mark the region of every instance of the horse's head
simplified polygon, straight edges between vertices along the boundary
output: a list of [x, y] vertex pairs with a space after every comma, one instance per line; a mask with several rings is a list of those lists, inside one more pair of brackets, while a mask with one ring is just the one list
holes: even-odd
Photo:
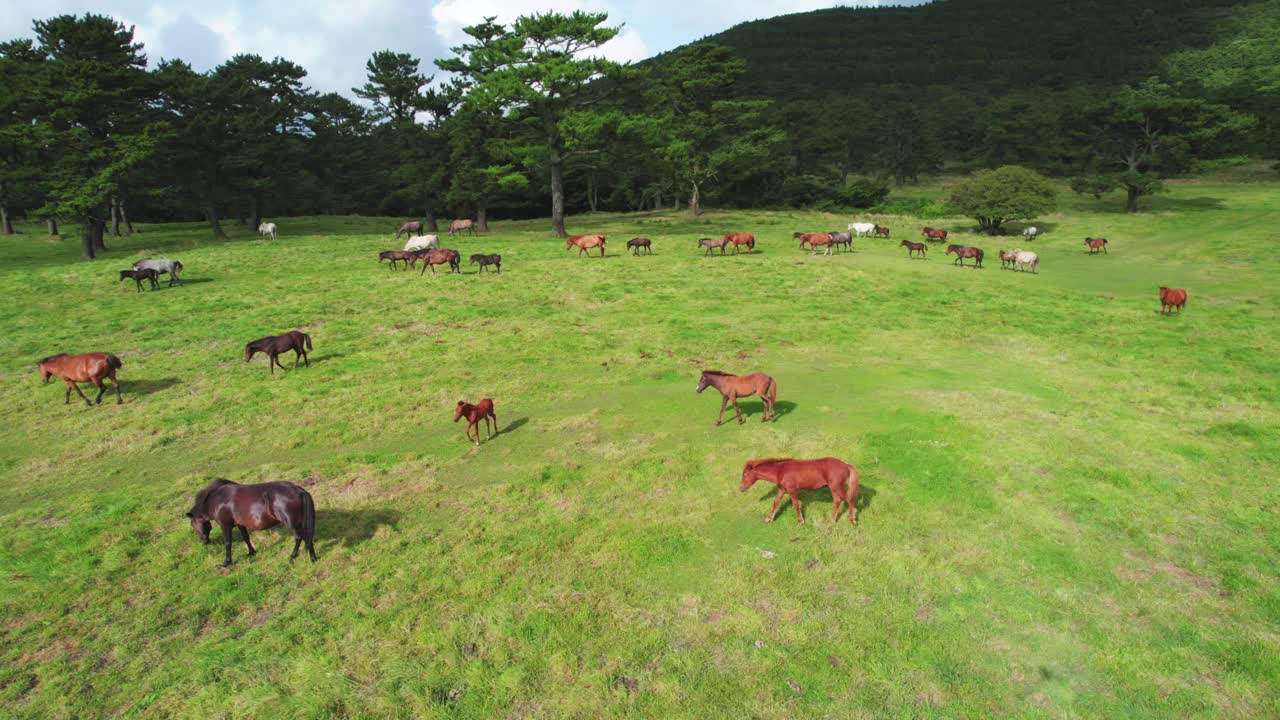
[[701, 374], [699, 382], [696, 388], [696, 393], [699, 394], [705, 390], [710, 384], [710, 375], [705, 371]]
[[130, 276], [131, 271], [127, 270], [122, 270], [124, 271], [120, 271], [120, 275], [119, 280], [122, 281]]
[[455, 412], [455, 416], [454, 420], [455, 424], [464, 414], [466, 412], [467, 404], [465, 401], [460, 400], [457, 404]]
[[571, 249], [575, 244], [575, 238], [566, 238], [566, 250]]
[[740, 492], [747, 492], [761, 476], [757, 469], [758, 465], [766, 461], [752, 460], [744, 464], [740, 486]]
[[193, 511], [186, 514], [190, 521], [191, 527], [200, 541], [206, 544], [210, 542], [210, 534], [212, 526], [209, 519]]
[[259, 351], [255, 348], [253, 343], [250, 343], [245, 346], [245, 361], [249, 362], [254, 355]]

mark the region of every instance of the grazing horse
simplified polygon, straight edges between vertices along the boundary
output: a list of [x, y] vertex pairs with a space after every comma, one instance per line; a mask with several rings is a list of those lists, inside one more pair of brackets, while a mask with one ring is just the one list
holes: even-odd
[[1103, 251], [1105, 254], [1109, 254], [1107, 248], [1108, 244], [1108, 240], [1104, 238], [1086, 238], [1084, 242], [1089, 249], [1089, 254], [1096, 254], [1099, 249]]
[[877, 237], [883, 237], [887, 239], [890, 235], [890, 228], [882, 226], [876, 224], [873, 231], [873, 235]]
[[844, 245], [848, 251], [852, 252], [852, 235], [848, 232], [838, 232], [834, 231], [828, 234], [831, 236], [833, 249], [837, 246]]
[[963, 260], [966, 258], [971, 258], [975, 261], [972, 267], [977, 268], [982, 267], [984, 253], [982, 249], [976, 247], [955, 245], [947, 245], [946, 254], [956, 254], [957, 258], [953, 264], [957, 264], [964, 265]]
[[396, 241], [403, 234], [415, 235], [414, 234], [420, 235], [423, 233], [424, 225], [421, 221], [409, 221], [401, 224], [396, 231]]
[[76, 383], [92, 382], [100, 389], [95, 402], [99, 404], [106, 389], [103, 382], [103, 378], [111, 378], [117, 394], [117, 404], [122, 404], [120, 387], [115, 370], [122, 368], [122, 362], [113, 354], [97, 352], [76, 355], [62, 353], [43, 358], [37, 364], [43, 383], [47, 384], [52, 376], [56, 376], [63, 380], [67, 386], [64, 404], [68, 404], [72, 388], [85, 400], [87, 407], [92, 405]]
[[274, 376], [274, 367], [278, 365], [284, 370], [284, 366], [278, 361], [278, 355], [291, 350], [295, 352], [295, 362], [293, 368], [297, 368], [299, 357], [309, 366], [309, 360], [307, 356], [307, 351], [312, 349], [312, 339], [308, 334], [295, 330], [279, 336], [268, 336], [248, 343], [245, 347], [245, 361], [249, 362], [254, 355], [261, 352], [269, 355], [269, 368]]
[[1168, 288], [1163, 286], [1159, 288], [1162, 310], [1162, 315], [1169, 314], [1175, 307], [1179, 316], [1187, 300], [1188, 295], [1185, 289]]
[[249, 530], [260, 531], [283, 524], [293, 532], [296, 541], [289, 561], [297, 559], [300, 546], [304, 542], [312, 563], [318, 560], [313, 545], [315, 529], [315, 506], [311, 495], [300, 486], [282, 481], [243, 485], [219, 478], [198, 493], [191, 509], [186, 515], [198, 539], [207, 545], [210, 541], [210, 534], [214, 521], [220, 526], [225, 552], [224, 568], [232, 564], [233, 529], [239, 527], [250, 557], [256, 554], [249, 537]]
[[724, 236], [724, 240], [728, 243], [733, 243], [736, 255], [739, 251], [740, 246], [745, 245], [748, 247], [749, 254], [753, 252], [755, 244], [755, 239], [753, 234], [749, 233], [729, 233]]
[[455, 220], [450, 223], [449, 232], [450, 236], [468, 231], [470, 231], [472, 235], [476, 235], [475, 222], [469, 219], [464, 219], [462, 220]]
[[849, 223], [847, 229], [855, 232], [858, 237], [864, 237], [873, 233], [878, 226], [874, 223]]
[[501, 259], [501, 255], [495, 254], [474, 254], [470, 256], [470, 264], [474, 265], [478, 263], [480, 267], [477, 273], [482, 272], [490, 265], [494, 266], [500, 275], [501, 270], [500, 267]]
[[922, 229], [923, 236], [929, 241], [933, 241], [946, 242], [949, 233], [944, 229], [935, 229], [927, 226]]
[[745, 494], [759, 479], [774, 483], [779, 490], [765, 523], [774, 521], [784, 494], [789, 495], [795, 508], [799, 524], [805, 524], [797, 491], [828, 487], [832, 493], [833, 508], [832, 523], [838, 522], [842, 503], [847, 505], [850, 524], [857, 524], [855, 503], [858, 492], [859, 475], [855, 466], [832, 457], [812, 460], [774, 459], [751, 460], [744, 464], [740, 489]]
[[276, 223], [268, 222], [266, 223], [261, 223], [258, 228], [259, 235], [270, 236], [272, 240], [277, 239], [277, 228]]
[[1037, 227], [1031, 226], [1032, 227], [1025, 228], [1022, 232], [1022, 236], [1026, 239], [1030, 241], [1034, 241], [1039, 235], [1039, 231]]
[[604, 257], [605, 251], [606, 236], [601, 234], [592, 234], [588, 235], [574, 236], [566, 239], [566, 251], [574, 247], [578, 247], [580, 257], [584, 252], [589, 254], [588, 250], [595, 247], [600, 247], [600, 257]]
[[1025, 271], [1029, 268], [1034, 273], [1038, 273], [1038, 263], [1039, 259], [1036, 253], [1019, 249], [1014, 249], [1010, 254], [1011, 267]]
[[909, 250], [909, 257], [914, 257], [914, 252], [918, 252], [925, 258], [928, 247], [926, 243], [917, 242], [913, 242], [903, 239], [898, 246], [902, 247], [907, 247]]
[[715, 387], [722, 395], [722, 405], [720, 413], [715, 425], [721, 426], [727, 404], [731, 402], [737, 414], [739, 424], [746, 423], [736, 401], [740, 397], [760, 396], [763, 402], [762, 422], [777, 418], [774, 412], [777, 390], [776, 383], [772, 377], [763, 373], [755, 373], [739, 376], [716, 370], [707, 370], [702, 373], [695, 392], [700, 395], [708, 386]]
[[801, 239], [801, 246], [808, 243], [812, 251], [811, 254], [816, 254], [819, 247], [826, 247], [825, 254], [830, 256], [834, 242], [833, 236], [829, 233], [806, 233]]
[[645, 252], [645, 254], [652, 254], [651, 245], [651, 240], [647, 238], [633, 238], [626, 243], [626, 247], [632, 250], [633, 255], [639, 255], [642, 248]]
[[721, 255], [725, 255], [725, 249], [728, 243], [728, 238], [703, 238], [699, 240], [697, 246], [706, 248], [706, 252], [704, 252], [704, 257], [711, 254], [713, 250], [717, 248], [721, 250]]
[[143, 281], [148, 279], [152, 290], [158, 289], [158, 273], [153, 269], [148, 268], [140, 270], [128, 270], [120, 271], [120, 276], [119, 281], [129, 278], [134, 279], [139, 293], [143, 290]]
[[143, 259], [133, 263], [133, 269], [137, 270], [150, 269], [154, 270], [159, 274], [169, 274], [169, 280], [168, 285], [172, 287], [176, 279], [181, 285], [181, 280], [179, 274], [184, 268], [183, 264], [179, 261], [166, 259]]
[[414, 253], [415, 259], [421, 259], [424, 264], [419, 275], [425, 274], [426, 269], [430, 267], [434, 275], [436, 265], [445, 264], [450, 265], [450, 272], [461, 273], [460, 266], [460, 254], [454, 249], [445, 248], [424, 250]]
[[410, 237], [404, 248], [405, 251], [414, 252], [427, 249], [439, 248], [439, 240], [438, 235], [430, 234], [416, 237]]
[[[498, 429], [494, 404], [490, 398], [484, 398], [478, 403], [473, 405], [460, 400], [457, 404], [455, 412], [455, 423], [463, 417], [467, 417], [468, 423], [466, 431], [467, 440], [472, 440], [471, 431], [475, 428], [475, 436], [474, 440], [476, 445], [480, 444], [478, 424], [483, 419], [486, 424], [486, 441], [498, 433]], [[494, 428], [490, 432], [489, 425], [491, 420]]]
[[416, 256], [413, 252], [398, 250], [391, 250], [385, 251], [379, 253], [379, 262], [386, 260], [390, 261], [389, 269], [394, 270], [396, 266], [397, 261], [404, 261], [404, 270], [407, 270], [410, 264], [416, 261]]

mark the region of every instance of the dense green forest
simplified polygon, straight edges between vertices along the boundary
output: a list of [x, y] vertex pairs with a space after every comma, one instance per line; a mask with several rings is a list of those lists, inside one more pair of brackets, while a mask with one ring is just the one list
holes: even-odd
[[436, 217], [544, 217], [550, 209], [554, 233], [563, 234], [566, 212], [664, 207], [869, 207], [884, 201], [892, 185], [915, 182], [921, 173], [1019, 165], [1072, 180], [1073, 189], [1101, 197], [1120, 190], [1132, 211], [1168, 177], [1226, 157], [1280, 157], [1280, 0], [1052, 0], [938, 0], [925, 6], [826, 10], [751, 22], [630, 67], [593, 57], [617, 32], [616, 19], [595, 12], [494, 19], [467, 29], [468, 40], [447, 58], [419, 58], [387, 50], [367, 61], [368, 82], [348, 96], [309, 90], [306, 69], [286, 59], [239, 55], [203, 74], [178, 58], [152, 64], [130, 28], [104, 15], [62, 16], [33, 22], [32, 35], [0, 44], [0, 232], [12, 234], [12, 218], [76, 224], [88, 259], [135, 220], [205, 219], [219, 238], [227, 217], [255, 228], [261, 218], [298, 214], [385, 214]]

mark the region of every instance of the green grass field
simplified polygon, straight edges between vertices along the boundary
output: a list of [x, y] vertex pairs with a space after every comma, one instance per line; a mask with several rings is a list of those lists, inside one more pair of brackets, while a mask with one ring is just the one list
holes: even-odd
[[[375, 252], [394, 247], [388, 218], [282, 218], [275, 243], [240, 232], [215, 244], [201, 224], [148, 226], [92, 263], [78, 261], [75, 239], [47, 240], [35, 229], [0, 242], [0, 560], [0, 715], [17, 718], [176, 717], [744, 718], [1276, 717], [1280, 712], [1280, 340], [1279, 182], [1177, 182], [1138, 216], [1118, 213], [1120, 201], [1063, 196], [1061, 212], [1040, 222], [1040, 275], [1002, 271], [994, 250], [1015, 243], [969, 235], [961, 218], [875, 217], [894, 230], [895, 241], [856, 240], [854, 254], [820, 258], [796, 251], [791, 231], [840, 228], [853, 217], [777, 212], [572, 217], [570, 231], [609, 233], [609, 257], [579, 260], [546, 234], [546, 222], [495, 223], [489, 236], [451, 243], [463, 252], [502, 252], [501, 276], [391, 274]], [[184, 518], [196, 491], [217, 476], [244, 482], [287, 480], [306, 485], [318, 503], [317, 564], [287, 562], [292, 537], [280, 529], [255, 535], [259, 554], [221, 570], [221, 544], [198, 545]], [[789, 504], [766, 526], [773, 486], [737, 492], [742, 463], [751, 457], [831, 455], [856, 463], [863, 476], [860, 525], [832, 524], [826, 491], [803, 494], [807, 523], [800, 527]], [[62, 384], [40, 385], [33, 361], [57, 351], [118, 353], [125, 405], [64, 405]], [[713, 428], [720, 398], [693, 392], [701, 368], [769, 372], [779, 381], [779, 421], [762, 425], [758, 400], [743, 401], [750, 423]], [[935, 245], [927, 261], [909, 260], [896, 241], [928, 222], [988, 250], [986, 270], [956, 269]], [[264, 357], [243, 363], [244, 342], [299, 327], [315, 338], [311, 367], [269, 375]], [[144, 256], [176, 257], [186, 264], [185, 285], [139, 294], [115, 273]], [[503, 434], [476, 449], [451, 420], [456, 400], [494, 397]], [[703, 259], [693, 241], [735, 229], [757, 233], [757, 254]], [[1187, 287], [1191, 298], [1182, 317], [1160, 317], [1157, 285]], [[653, 237], [653, 257], [623, 256], [631, 236]], [[1111, 255], [1086, 256], [1084, 235], [1110, 237]]]

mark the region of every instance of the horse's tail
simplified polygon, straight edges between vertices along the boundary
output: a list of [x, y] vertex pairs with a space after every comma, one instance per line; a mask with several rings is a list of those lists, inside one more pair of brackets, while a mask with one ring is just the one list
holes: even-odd
[[112, 369], [118, 369], [122, 368], [123, 364], [121, 360], [116, 356], [112, 354], [108, 354], [107, 359], [108, 367]]
[[315, 509], [312, 496], [306, 491], [302, 490], [301, 500], [303, 514], [301, 532], [303, 539], [309, 544], [314, 541], [315, 523]]
[[851, 517], [856, 518], [856, 501], [859, 489], [859, 473], [854, 465], [846, 463], [847, 472], [845, 480], [845, 497], [848, 504]]
[[313, 350], [311, 337], [309, 334], [303, 333], [303, 337], [306, 345], [306, 350]]
[[766, 391], [770, 405], [772, 406], [776, 400], [777, 390], [777, 386], [776, 381], [770, 376]]

